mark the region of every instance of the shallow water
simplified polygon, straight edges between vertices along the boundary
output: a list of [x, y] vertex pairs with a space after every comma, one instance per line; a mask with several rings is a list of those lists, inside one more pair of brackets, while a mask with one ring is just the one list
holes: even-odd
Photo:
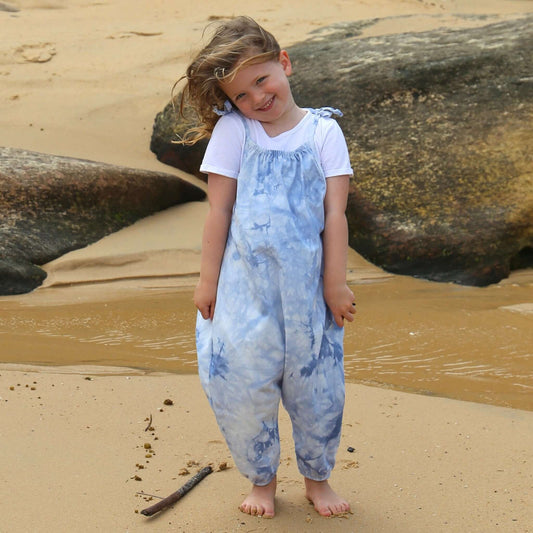
[[[510, 279], [486, 288], [476, 288], [434, 283], [401, 276], [353, 285], [358, 311], [355, 322], [346, 326], [345, 351], [346, 380], [420, 393], [533, 410], [533, 274], [532, 270], [514, 274]], [[0, 363], [60, 365], [113, 365], [152, 371], [196, 373], [194, 337], [195, 314], [191, 291], [167, 288], [107, 290], [105, 284], [40, 290], [28, 295], [0, 298]]]

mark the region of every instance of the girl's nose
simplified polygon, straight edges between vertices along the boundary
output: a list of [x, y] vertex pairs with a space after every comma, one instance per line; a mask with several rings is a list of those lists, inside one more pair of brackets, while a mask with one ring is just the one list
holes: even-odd
[[252, 94], [254, 105], [258, 105], [262, 103], [264, 96], [262, 91], [258, 89], [255, 89]]

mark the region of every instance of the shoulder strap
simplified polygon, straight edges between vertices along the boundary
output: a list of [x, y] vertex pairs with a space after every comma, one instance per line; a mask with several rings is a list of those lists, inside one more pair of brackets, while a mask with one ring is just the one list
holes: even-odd
[[234, 111], [241, 120], [244, 126], [245, 132], [245, 140], [249, 138], [250, 138], [250, 133], [248, 121], [244, 115], [238, 111], [236, 110]]
[[314, 141], [316, 129], [320, 118], [331, 118], [332, 115], [342, 116], [343, 115], [341, 111], [337, 109], [330, 107], [324, 107], [320, 108], [308, 108], [308, 111], [311, 113], [313, 121], [313, 127], [309, 128], [307, 136], [307, 142], [312, 144], [314, 149]]

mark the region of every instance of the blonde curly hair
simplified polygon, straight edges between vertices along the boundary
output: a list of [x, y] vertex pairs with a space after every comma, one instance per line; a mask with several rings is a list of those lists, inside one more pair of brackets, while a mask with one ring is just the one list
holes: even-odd
[[[272, 34], [267, 31], [250, 17], [241, 16], [218, 24], [210, 41], [196, 56], [187, 68], [186, 73], [172, 87], [172, 102], [179, 100], [180, 115], [185, 116], [184, 111], [187, 105], [192, 107], [197, 114], [198, 124], [190, 128], [178, 142], [185, 144], [193, 144], [204, 138], [209, 137], [219, 117], [214, 109], [224, 109], [224, 104], [228, 99], [220, 86], [221, 81], [231, 81], [240, 69], [249, 65], [278, 59], [281, 51], [279, 44]], [[187, 80], [180, 97], [173, 97], [177, 86], [182, 80]]]

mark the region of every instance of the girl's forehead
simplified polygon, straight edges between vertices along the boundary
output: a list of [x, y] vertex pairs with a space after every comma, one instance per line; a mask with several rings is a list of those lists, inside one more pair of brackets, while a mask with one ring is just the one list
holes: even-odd
[[266, 61], [258, 62], [236, 67], [235, 75], [228, 77], [230, 78], [223, 83], [230, 83], [238, 79], [243, 80], [248, 78], [252, 78], [256, 76], [261, 75], [261, 73], [271, 71], [276, 67], [277, 61], [273, 60], [268, 60]]

